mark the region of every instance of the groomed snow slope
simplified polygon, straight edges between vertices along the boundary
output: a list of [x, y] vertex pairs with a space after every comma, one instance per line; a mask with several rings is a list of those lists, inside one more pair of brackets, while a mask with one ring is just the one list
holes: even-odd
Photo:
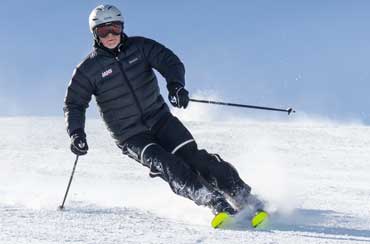
[[230, 230], [215, 230], [210, 227], [211, 213], [208, 209], [197, 206], [188, 200], [175, 195], [160, 178], [149, 178], [147, 169], [122, 155], [100, 120], [87, 119], [87, 132], [90, 149], [89, 154], [80, 158], [64, 212], [57, 211], [57, 207], [62, 201], [75, 157], [69, 150], [69, 140], [65, 131], [63, 118], [33, 117], [0, 118], [0, 244], [10, 244], [95, 243], [103, 244], [124, 243], [292, 243], [296, 244], [321, 243], [370, 243], [370, 150], [370, 128], [359, 125], [341, 125], [325, 122], [262, 122], [247, 120], [223, 122], [185, 121], [186, 126], [192, 131], [200, 147], [219, 154], [238, 168], [242, 177], [253, 187], [253, 191], [268, 201], [270, 210], [274, 212], [271, 226], [263, 231], [234, 229]]

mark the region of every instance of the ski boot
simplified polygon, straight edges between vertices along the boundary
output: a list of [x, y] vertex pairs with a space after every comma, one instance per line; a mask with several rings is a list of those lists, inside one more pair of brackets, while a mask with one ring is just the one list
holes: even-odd
[[248, 218], [251, 220], [251, 226], [254, 228], [258, 228], [265, 227], [268, 222], [269, 214], [265, 210], [265, 204], [254, 195], [250, 193], [250, 187], [245, 187], [240, 190], [230, 195], [230, 200], [238, 210], [240, 212], [246, 213]]
[[239, 211], [243, 210], [247, 208], [253, 211], [254, 212], [257, 210], [261, 210], [265, 207], [263, 202], [256, 197], [255, 195], [251, 194], [251, 188], [247, 185], [244, 182], [243, 184], [239, 186], [234, 188], [232, 192], [227, 192], [230, 201], [235, 207]]
[[209, 205], [212, 209], [212, 210], [215, 215], [210, 225], [214, 228], [219, 228], [226, 225], [231, 222], [231, 221], [233, 217], [237, 212], [227, 201], [221, 194], [219, 196], [215, 197], [210, 201]]

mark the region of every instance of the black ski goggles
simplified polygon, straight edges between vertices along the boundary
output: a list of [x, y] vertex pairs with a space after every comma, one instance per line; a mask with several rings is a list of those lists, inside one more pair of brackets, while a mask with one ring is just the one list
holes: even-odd
[[114, 35], [121, 35], [123, 29], [122, 24], [121, 22], [111, 22], [111, 23], [100, 25], [102, 26], [98, 26], [95, 28], [95, 32], [98, 37], [103, 38], [107, 37], [109, 34], [110, 33]]

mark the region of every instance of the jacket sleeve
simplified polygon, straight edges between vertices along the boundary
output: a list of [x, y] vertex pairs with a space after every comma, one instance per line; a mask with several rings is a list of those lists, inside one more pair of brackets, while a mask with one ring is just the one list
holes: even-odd
[[161, 44], [151, 39], [143, 38], [143, 47], [142, 45], [144, 55], [147, 60], [152, 67], [159, 71], [162, 76], [167, 80], [167, 84], [172, 83], [179, 83], [185, 86], [185, 68], [183, 64], [180, 60], [172, 51]]
[[63, 110], [68, 134], [71, 136], [72, 133], [78, 129], [85, 129], [85, 113], [91, 99], [94, 90], [92, 85], [87, 76], [85, 76], [77, 67], [74, 71], [72, 78], [68, 86], [64, 102], [64, 106]]

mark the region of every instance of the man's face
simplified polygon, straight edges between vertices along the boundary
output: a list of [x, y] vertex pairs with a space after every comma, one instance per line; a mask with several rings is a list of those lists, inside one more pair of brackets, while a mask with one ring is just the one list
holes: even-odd
[[100, 41], [106, 48], [113, 49], [120, 43], [122, 31], [123, 31], [123, 27], [121, 22], [112, 22], [100, 26], [96, 26], [95, 33], [98, 37]]
[[105, 47], [110, 49], [114, 49], [120, 42], [121, 35], [115, 35], [111, 33], [109, 33], [106, 37], [102, 38], [103, 37], [99, 37], [100, 41], [104, 46]]

